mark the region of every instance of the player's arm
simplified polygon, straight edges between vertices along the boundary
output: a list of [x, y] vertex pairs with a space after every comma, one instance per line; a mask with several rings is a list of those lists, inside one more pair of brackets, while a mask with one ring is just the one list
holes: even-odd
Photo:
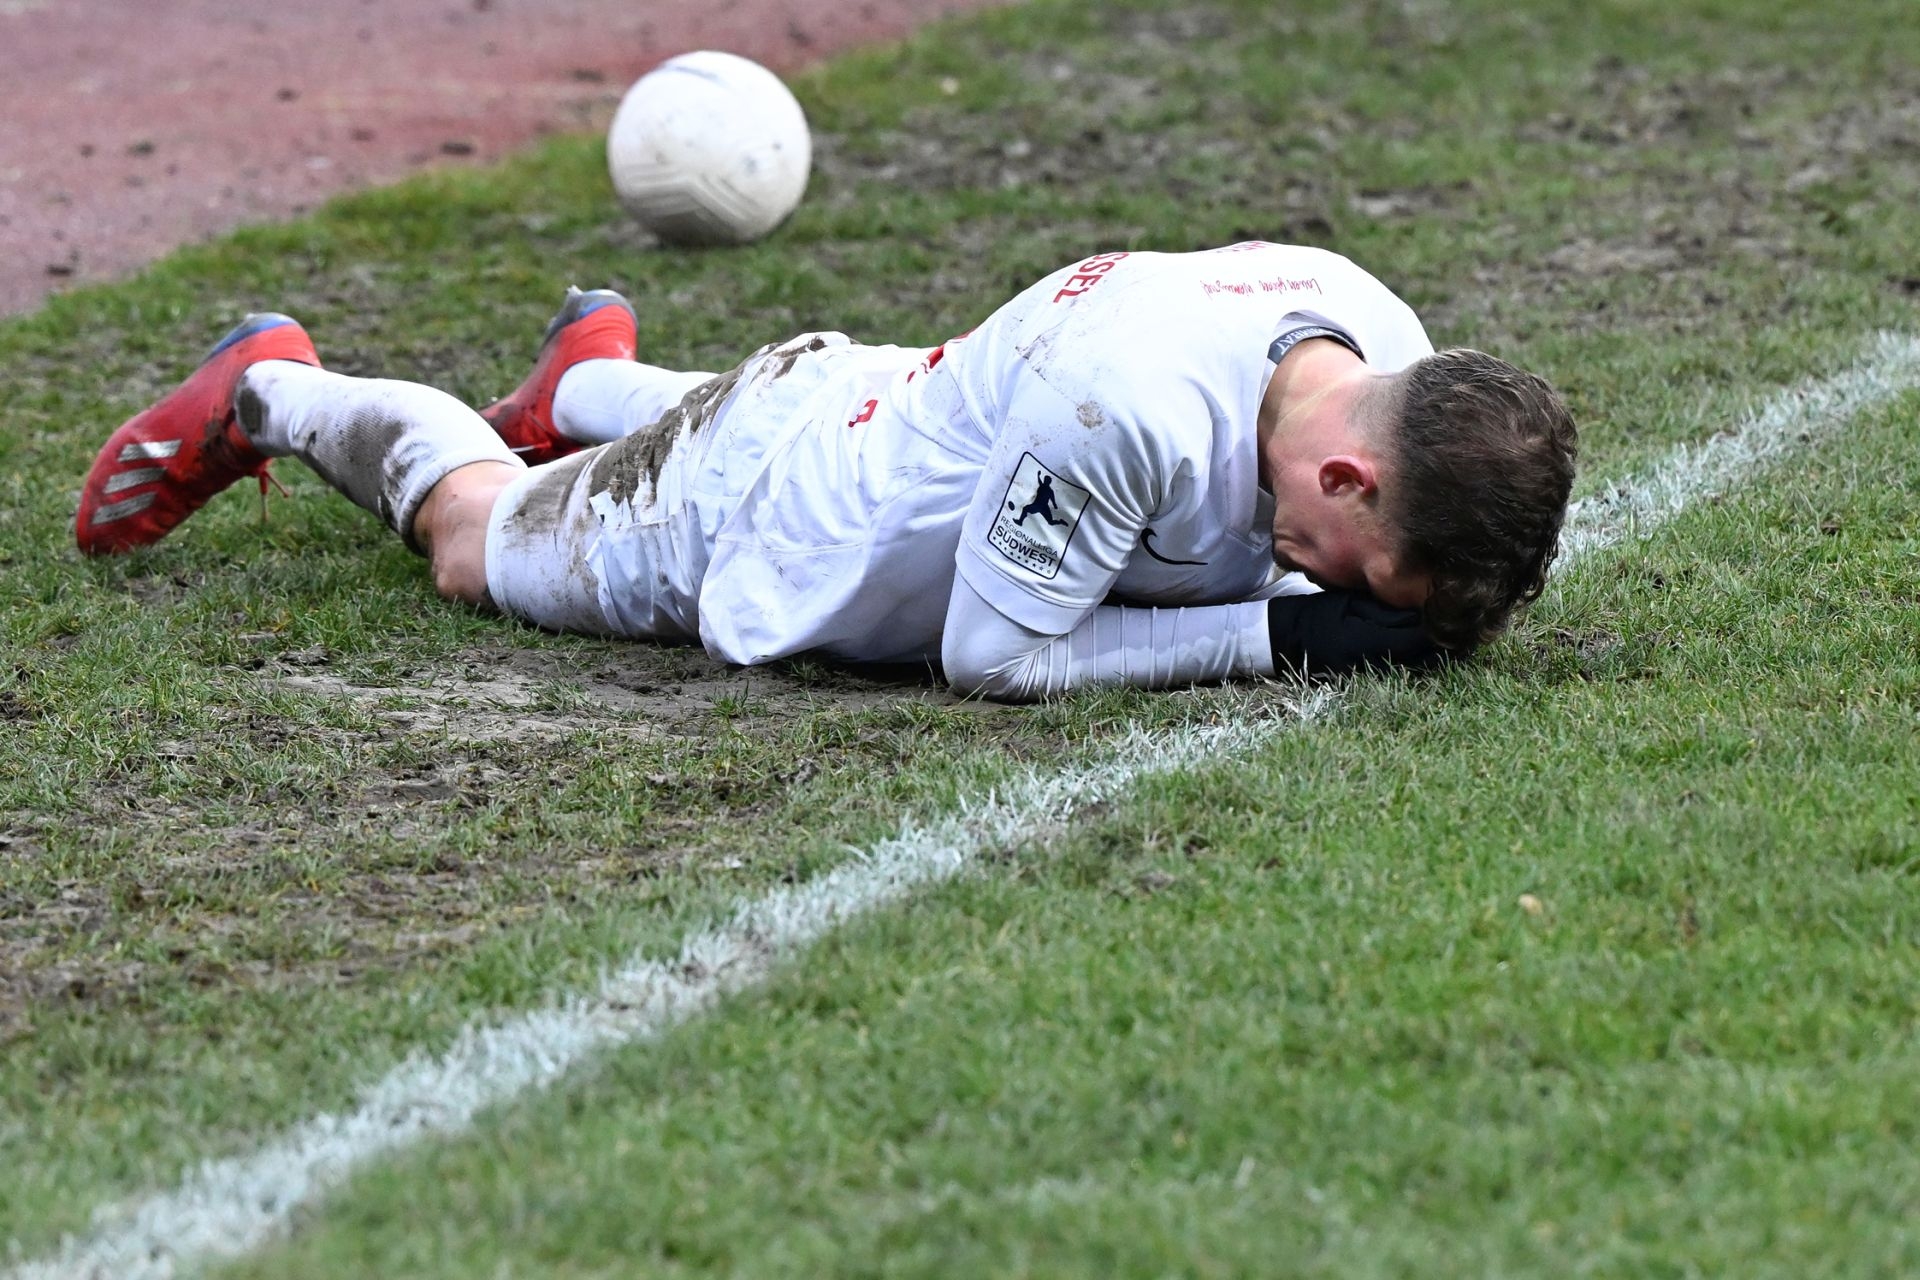
[[1234, 604], [1177, 608], [1097, 606], [1063, 635], [1036, 631], [1005, 616], [962, 579], [956, 580], [943, 637], [943, 662], [948, 681], [957, 692], [1004, 701], [1032, 701], [1095, 685], [1165, 688], [1219, 680], [1285, 674], [1308, 676], [1339, 675], [1365, 667], [1425, 666], [1439, 657], [1414, 611], [1392, 609], [1356, 592], [1328, 591]]

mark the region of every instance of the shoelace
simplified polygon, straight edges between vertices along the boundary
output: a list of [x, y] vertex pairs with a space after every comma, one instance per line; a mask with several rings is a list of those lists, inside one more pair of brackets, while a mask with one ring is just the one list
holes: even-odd
[[291, 492], [271, 471], [272, 458], [262, 460], [258, 468], [251, 473], [258, 479], [260, 490], [261, 523], [265, 526], [269, 521], [269, 485], [278, 490], [283, 499], [291, 499]]

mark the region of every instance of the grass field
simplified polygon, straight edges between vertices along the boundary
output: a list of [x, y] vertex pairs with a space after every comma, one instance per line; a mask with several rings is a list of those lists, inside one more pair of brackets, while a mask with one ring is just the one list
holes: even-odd
[[264, 526], [252, 494], [227, 495], [150, 553], [83, 564], [69, 534], [77, 483], [103, 435], [177, 379], [240, 312], [271, 307], [303, 318], [331, 368], [425, 379], [481, 403], [518, 381], [565, 283], [619, 286], [639, 304], [643, 358], [705, 369], [809, 327], [918, 344], [965, 329], [1030, 278], [1099, 248], [1201, 249], [1254, 235], [1344, 251], [1405, 295], [1439, 343], [1480, 345], [1552, 376], [1582, 419], [1585, 498], [1868, 358], [1877, 334], [1920, 335], [1920, 33], [1905, 2], [1101, 3], [1042, 0], [824, 66], [795, 83], [817, 130], [815, 183], [796, 219], [761, 246], [705, 254], [639, 248], [608, 193], [597, 139], [559, 140], [496, 170], [438, 175], [177, 255], [128, 285], [71, 294], [0, 331], [0, 1267], [83, 1275], [69, 1251], [210, 1159], [248, 1156], [482, 1026], [564, 1002], [634, 955], [664, 958], [734, 907], [850, 867], [897, 834], [1196, 727], [1265, 725], [1257, 746], [1157, 773], [980, 847], [967, 872], [847, 923], [702, 1013], [366, 1166], [257, 1250], [172, 1238], [186, 1268], [249, 1276], [1900, 1276], [1920, 1273], [1920, 392], [1896, 386], [1749, 483], [1572, 563], [1517, 631], [1464, 670], [1344, 684], [1304, 719], [1289, 688], [1091, 695], [1019, 710], [955, 702], [925, 672], [718, 668], [698, 652], [547, 637], [436, 602], [418, 560], [299, 468]]

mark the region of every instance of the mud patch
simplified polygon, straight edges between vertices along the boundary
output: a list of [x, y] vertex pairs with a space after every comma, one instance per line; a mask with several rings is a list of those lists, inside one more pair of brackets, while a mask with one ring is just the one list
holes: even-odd
[[234, 404], [236, 419], [242, 431], [251, 440], [257, 440], [265, 429], [267, 413], [265, 401], [253, 384], [251, 379], [243, 373], [235, 387]]
[[661, 471], [681, 438], [708, 429], [742, 380], [758, 378], [771, 383], [788, 375], [803, 356], [826, 348], [826, 340], [817, 336], [761, 349], [731, 370], [691, 389], [677, 406], [667, 411], [659, 420], [608, 446], [598, 457], [590, 484], [593, 494], [607, 493], [615, 504], [631, 504], [644, 485], [648, 504], [654, 500]]
[[[220, 876], [244, 878], [260, 899], [242, 910], [189, 900], [210, 886], [213, 868], [204, 862], [146, 869], [113, 886], [114, 904], [98, 886], [68, 888], [61, 901], [29, 907], [0, 930], [0, 1044], [32, 1034], [36, 1016], [77, 1008], [97, 1010], [158, 1007], [182, 989], [296, 990], [347, 984], [362, 976], [461, 949], [518, 918], [514, 904], [484, 887], [485, 865], [472, 864], [424, 869], [380, 868], [319, 889], [287, 876], [283, 852], [263, 848], [246, 858], [230, 859], [217, 868]], [[608, 882], [603, 867], [556, 869], [542, 900], [585, 894], [590, 884]]]
[[753, 719], [778, 724], [823, 708], [862, 709], [910, 701], [978, 711], [983, 705], [956, 698], [924, 668], [841, 669], [805, 662], [772, 667], [738, 668], [723, 666], [692, 647], [615, 642], [590, 655], [568, 656], [541, 649], [477, 650], [452, 665], [442, 663], [394, 672], [389, 683], [375, 683], [286, 658], [260, 672], [271, 687], [350, 700], [402, 734], [421, 733], [463, 742], [516, 742], [558, 738], [586, 731], [628, 739], [698, 737], [709, 733], [715, 717], [750, 714]]
[[517, 507], [503, 520], [503, 532], [523, 542], [550, 535], [562, 522], [566, 514], [570, 495], [579, 475], [596, 457], [591, 450], [577, 453], [545, 466], [524, 492]]
[[[559, 641], [524, 647], [492, 646], [415, 664], [345, 659], [319, 645], [287, 653], [251, 673], [266, 693], [294, 692], [350, 703], [351, 717], [273, 714], [246, 698], [203, 731], [159, 742], [151, 754], [167, 766], [100, 786], [82, 812], [62, 815], [56, 849], [46, 847], [47, 822], [13, 821], [0, 838], [0, 1042], [32, 1035], [35, 1022], [74, 1011], [122, 1010], [166, 1020], [185, 989], [299, 990], [338, 985], [462, 952], [525, 919], [596, 911], [611, 895], [646, 898], [650, 879], [696, 865], [719, 873], [776, 855], [768, 832], [794, 790], [828, 770], [876, 782], [904, 765], [931, 714], [964, 713], [947, 736], [1033, 756], [1054, 746], [1019, 710], [956, 700], [923, 669], [848, 670], [805, 661], [753, 670], [719, 667], [697, 649], [609, 642]], [[183, 768], [202, 781], [180, 791]]]
[[208, 576], [203, 572], [177, 571], [165, 574], [146, 574], [126, 577], [120, 586], [142, 606], [152, 609], [171, 607], [190, 595], [204, 588]]
[[803, 343], [797, 340], [770, 352], [764, 357], [772, 370], [767, 381], [777, 381], [789, 375], [802, 356], [826, 349], [827, 343], [823, 337], [813, 336]]
[[657, 421], [606, 447], [598, 456], [591, 479], [592, 493], [606, 492], [616, 504], [631, 504], [644, 483], [649, 504], [657, 491], [658, 477], [680, 437], [706, 429], [755, 359], [751, 359], [732, 370], [695, 387]]
[[503, 611], [557, 632], [603, 634], [608, 626], [599, 602], [599, 584], [589, 556], [599, 532], [588, 509], [582, 475], [604, 451], [590, 450], [571, 455], [537, 469], [493, 531], [499, 542], [489, 547], [489, 592]]

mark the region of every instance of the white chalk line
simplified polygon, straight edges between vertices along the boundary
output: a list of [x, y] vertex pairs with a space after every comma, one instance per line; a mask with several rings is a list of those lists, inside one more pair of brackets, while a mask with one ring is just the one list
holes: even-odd
[[1570, 566], [1631, 536], [1644, 536], [1701, 499], [1723, 494], [1788, 456], [1807, 451], [1827, 434], [1868, 410], [1920, 386], [1920, 337], [1883, 331], [1873, 336], [1862, 356], [1850, 367], [1828, 378], [1804, 383], [1776, 394], [1734, 430], [1718, 433], [1702, 443], [1678, 446], [1655, 465], [1573, 505], [1561, 541], [1559, 564]]
[[[242, 1255], [275, 1236], [296, 1208], [314, 1202], [369, 1162], [428, 1137], [457, 1135], [484, 1109], [557, 1081], [584, 1060], [612, 1046], [654, 1038], [765, 978], [780, 964], [848, 920], [957, 875], [984, 850], [1036, 839], [1090, 803], [1121, 793], [1140, 779], [1257, 747], [1276, 734], [1325, 717], [1335, 704], [1335, 694], [1312, 689], [1285, 703], [1284, 714], [1156, 736], [1127, 734], [1100, 761], [1049, 775], [1032, 773], [925, 826], [912, 824], [808, 883], [739, 902], [725, 922], [694, 932], [671, 961], [633, 957], [591, 994], [487, 1024], [471, 1024], [439, 1056], [413, 1055], [363, 1094], [351, 1114], [315, 1116], [251, 1155], [201, 1163], [174, 1190], [98, 1210], [92, 1235], [68, 1238], [54, 1254], [6, 1273], [14, 1280], [90, 1277], [165, 1280], [184, 1266]], [[1920, 339], [1882, 333], [1859, 362], [1836, 376], [1781, 392], [1734, 430], [1673, 451], [1659, 464], [1576, 505], [1569, 515], [1559, 565], [1567, 570], [1628, 538], [1650, 532], [1702, 497], [1727, 491], [1783, 457], [1807, 448], [1854, 416], [1920, 385]]]

